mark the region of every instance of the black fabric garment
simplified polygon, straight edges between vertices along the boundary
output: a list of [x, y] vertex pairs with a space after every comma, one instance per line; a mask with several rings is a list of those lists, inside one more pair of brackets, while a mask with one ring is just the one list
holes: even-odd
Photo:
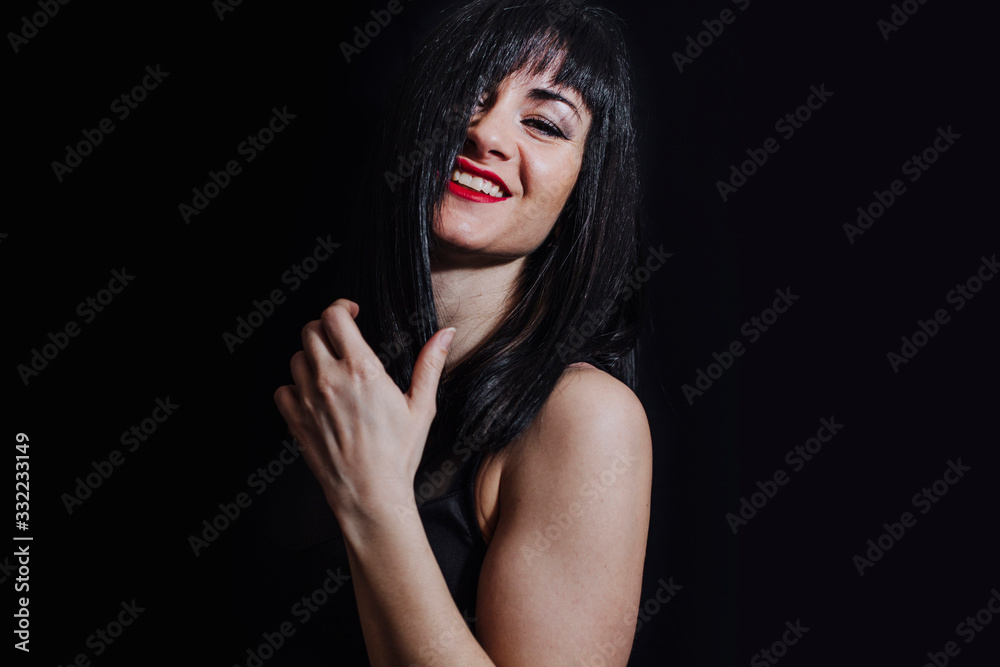
[[[280, 479], [256, 498], [240, 528], [233, 557], [232, 593], [249, 629], [246, 647], [262, 659], [262, 665], [324, 665], [369, 665], [345, 548], [337, 523], [308, 467], [300, 459], [285, 471]], [[486, 550], [475, 515], [474, 479], [483, 454], [466, 447], [458, 447], [450, 453], [451, 466], [442, 460], [425, 466], [417, 473], [415, 486], [419, 512], [427, 537], [455, 602], [473, 633], [479, 572]], [[257, 664], [245, 650], [238, 664], [251, 667]], [[279, 637], [283, 623], [287, 637]]]

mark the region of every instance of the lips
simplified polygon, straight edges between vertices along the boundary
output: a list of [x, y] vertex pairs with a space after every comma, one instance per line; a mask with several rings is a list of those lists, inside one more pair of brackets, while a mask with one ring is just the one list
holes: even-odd
[[467, 160], [461, 157], [456, 160], [456, 166], [452, 173], [452, 177], [448, 184], [449, 191], [461, 198], [479, 203], [494, 203], [503, 201], [511, 197], [509, 189], [500, 177], [493, 172], [476, 166]]

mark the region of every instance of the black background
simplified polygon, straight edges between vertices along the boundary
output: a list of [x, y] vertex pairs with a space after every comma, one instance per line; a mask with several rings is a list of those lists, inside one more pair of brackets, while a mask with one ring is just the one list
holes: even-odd
[[[655, 439], [656, 469], [643, 601], [654, 599], [662, 578], [684, 587], [644, 622], [636, 637], [632, 664], [743, 665], [782, 636], [787, 620], [810, 628], [781, 664], [923, 664], [949, 640], [961, 646], [956, 665], [989, 665], [1000, 652], [1000, 619], [965, 644], [955, 625], [982, 609], [1000, 580], [997, 559], [996, 381], [998, 280], [989, 282], [959, 311], [945, 297], [1000, 249], [996, 235], [993, 16], [970, 4], [927, 1], [886, 41], [876, 23], [894, 11], [889, 3], [748, 3], [716, 2], [607, 4], [627, 23], [639, 98], [642, 171], [650, 243], [674, 254], [646, 283], [652, 313], [642, 344], [642, 397]], [[340, 242], [375, 118], [394, 74], [446, 3], [404, 0], [404, 10], [347, 64], [338, 46], [386, 3], [346, 6], [247, 0], [220, 18], [212, 3], [69, 3], [16, 52], [6, 44], [7, 167], [0, 259], [4, 290], [5, 436], [10, 457], [18, 431], [31, 436], [31, 655], [14, 651], [17, 663], [68, 664], [81, 652], [98, 664], [168, 663], [245, 664], [247, 645], [229, 596], [227, 531], [195, 557], [187, 539], [246, 487], [248, 473], [276, 457], [285, 431], [270, 394], [288, 380], [287, 361], [298, 347], [298, 329], [338, 296], [330, 285], [344, 244], [294, 293], [281, 283], [281, 274], [313, 251], [318, 235]], [[151, 415], [155, 399], [168, 397], [181, 407], [70, 515], [61, 498], [116, 448], [121, 433]], [[16, 370], [70, 320], [83, 323], [75, 308], [124, 266], [136, 278], [26, 386]], [[289, 298], [231, 355], [221, 336], [275, 287]], [[187, 225], [177, 208], [232, 158], [243, 161], [243, 171]], [[853, 245], [842, 227], [898, 177], [907, 190]], [[715, 185], [770, 136], [781, 148], [724, 203]], [[734, 536], [725, 517], [780, 468], [791, 478]], [[886, 357], [941, 307], [952, 319], [896, 373]], [[852, 560], [908, 510], [917, 523], [861, 577]], [[50, 166], [108, 116], [116, 127], [61, 183]], [[236, 153], [239, 143], [266, 125], [276, 106], [297, 116], [250, 165]], [[146, 611], [99, 657], [86, 641], [132, 598]], [[747, 351], [691, 403], [681, 389], [736, 339]], [[109, 104], [157, 65], [170, 74], [126, 119], [115, 118]], [[726, 7], [737, 17], [680, 73], [672, 57]], [[799, 472], [783, 458], [831, 417], [845, 427]], [[900, 171], [903, 163], [932, 144], [940, 126], [961, 136], [915, 183]], [[752, 344], [740, 330], [786, 287], [800, 299]], [[924, 515], [910, 501], [958, 459], [972, 468]], [[807, 101], [812, 85], [834, 93], [790, 139], [775, 131], [775, 122]], [[39, 7], [24, 1], [7, 5], [0, 26], [11, 32]], [[4, 570], [2, 587], [12, 601], [15, 574]]]

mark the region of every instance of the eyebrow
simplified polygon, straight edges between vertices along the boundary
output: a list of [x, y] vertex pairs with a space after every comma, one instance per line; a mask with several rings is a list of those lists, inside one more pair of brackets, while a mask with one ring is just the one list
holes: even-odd
[[582, 118], [576, 106], [562, 95], [550, 89], [538, 88], [534, 88], [529, 91], [528, 98], [537, 101], [552, 101], [561, 102], [569, 106], [577, 117], [582, 121]]

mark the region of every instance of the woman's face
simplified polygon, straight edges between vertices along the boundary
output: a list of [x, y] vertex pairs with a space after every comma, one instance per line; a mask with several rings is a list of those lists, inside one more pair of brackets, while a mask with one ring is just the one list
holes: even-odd
[[580, 169], [591, 118], [578, 93], [571, 89], [557, 89], [551, 83], [552, 71], [540, 74], [516, 73], [506, 78], [490, 98], [484, 99], [471, 118], [466, 141], [452, 170], [451, 179], [433, 228], [441, 251], [454, 258], [477, 254], [481, 258], [513, 259], [528, 255], [542, 243], [550, 232], [576, 182]]

